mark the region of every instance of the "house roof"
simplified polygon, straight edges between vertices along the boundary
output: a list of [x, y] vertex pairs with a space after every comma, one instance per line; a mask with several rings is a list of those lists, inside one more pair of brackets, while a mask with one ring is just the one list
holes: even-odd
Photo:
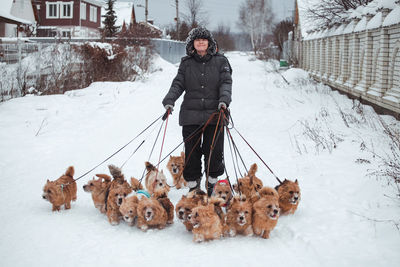
[[99, 1], [95, 0], [81, 0], [84, 2], [89, 3], [93, 5], [95, 5], [101, 7], [103, 6], [103, 3]]
[[30, 21], [25, 19], [19, 18], [13, 15], [11, 15], [11, 9], [13, 2], [13, 0], [3, 0], [1, 4], [2, 6], [2, 8], [0, 10], [0, 20], [7, 23], [14, 24], [34, 24]]
[[0, 10], [0, 21], [1, 21], [12, 24], [29, 24], [27, 25], [33, 24], [32, 22], [24, 19], [18, 18], [12, 15], [7, 12], [3, 11], [5, 10]]

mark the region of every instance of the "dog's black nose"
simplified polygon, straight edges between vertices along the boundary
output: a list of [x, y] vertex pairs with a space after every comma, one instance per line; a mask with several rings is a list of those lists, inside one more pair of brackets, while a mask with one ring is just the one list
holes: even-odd
[[245, 218], [242, 216], [240, 216], [239, 219], [242, 220]]
[[47, 198], [43, 195], [42, 198], [45, 199]]
[[274, 209], [274, 214], [277, 214], [278, 212], [278, 210], [276, 209]]
[[120, 198], [118, 200], [118, 204], [122, 204], [122, 200], [124, 199]]
[[298, 199], [298, 197], [294, 197], [294, 200], [297, 201]]
[[183, 215], [185, 213], [183, 211], [179, 211], [179, 215]]

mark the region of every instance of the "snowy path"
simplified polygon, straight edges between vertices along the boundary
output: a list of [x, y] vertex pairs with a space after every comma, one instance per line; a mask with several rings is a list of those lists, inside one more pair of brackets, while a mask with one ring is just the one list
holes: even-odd
[[[124, 223], [114, 227], [93, 206], [90, 195], [82, 190], [82, 186], [96, 173], [107, 173], [107, 166], [103, 165], [86, 177], [78, 181], [78, 199], [70, 210], [52, 213], [50, 204], [41, 199], [42, 188], [46, 180], [58, 178], [69, 165], [75, 165], [76, 178], [107, 157], [128, 141], [163, 112], [161, 101], [177, 71], [177, 67], [157, 58], [157, 69], [145, 82], [95, 83], [83, 90], [70, 91], [63, 95], [18, 98], [0, 104], [0, 157], [1, 179], [0, 266], [104, 266], [128, 264], [138, 266], [176, 266], [180, 265], [205, 266], [400, 266], [400, 233], [391, 220], [399, 221], [399, 199], [393, 199], [397, 191], [386, 185], [386, 180], [366, 175], [380, 163], [367, 152], [359, 150], [362, 140], [380, 154], [389, 153], [389, 142], [378, 121], [378, 117], [370, 107], [364, 106], [363, 113], [355, 113], [351, 99], [309, 80], [306, 73], [295, 68], [283, 73], [291, 84], [287, 85], [277, 73], [271, 72], [271, 65], [259, 61], [249, 60], [249, 56], [238, 53], [230, 53], [234, 83], [231, 109], [235, 124], [279, 177], [299, 180], [302, 191], [302, 198], [297, 213], [292, 216], [281, 217], [269, 240], [253, 237], [224, 238], [218, 241], [196, 244], [192, 242], [192, 237], [176, 219], [174, 224], [164, 230], [151, 230], [145, 233]], [[127, 178], [133, 176], [140, 178], [159, 124], [154, 129], [108, 162], [120, 166], [144, 138], [149, 137], [144, 146], [132, 157], [123, 170]], [[235, 136], [247, 165], [257, 161], [259, 168], [258, 175], [266, 185], [275, 186], [276, 180], [249, 149]], [[164, 152], [169, 151], [181, 141], [181, 129], [178, 124], [179, 101], [169, 123]], [[319, 146], [306, 135], [308, 129], [318, 132], [321, 138]], [[386, 123], [400, 130], [400, 123], [390, 117], [382, 116]], [[169, 192], [174, 205], [186, 190]], [[153, 154], [151, 161], [157, 162], [160, 146]], [[357, 164], [357, 159], [368, 159], [371, 164]], [[234, 179], [234, 172], [228, 160], [229, 175]], [[161, 167], [167, 172], [164, 161]]]

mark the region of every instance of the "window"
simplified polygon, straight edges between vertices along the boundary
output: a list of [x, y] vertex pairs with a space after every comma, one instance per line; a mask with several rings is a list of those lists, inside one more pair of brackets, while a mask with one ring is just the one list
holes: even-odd
[[71, 32], [69, 31], [62, 31], [62, 37], [66, 37], [70, 38], [71, 36]]
[[46, 2], [46, 18], [58, 18], [58, 3], [52, 2]]
[[95, 22], [97, 22], [97, 7], [91, 6], [90, 7], [90, 21]]
[[80, 17], [82, 20], [86, 20], [86, 3], [81, 3], [80, 8]]
[[73, 2], [59, 2], [60, 6], [60, 18], [73, 18]]

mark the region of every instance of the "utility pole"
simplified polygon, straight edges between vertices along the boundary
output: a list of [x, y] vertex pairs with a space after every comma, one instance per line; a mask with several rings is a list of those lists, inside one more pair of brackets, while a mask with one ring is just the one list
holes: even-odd
[[145, 3], [145, 21], [147, 25], [148, 19], [148, 0], [146, 0]]
[[176, 27], [177, 35], [177, 39], [180, 40], [179, 27], [179, 10], [178, 1], [180, 0], [176, 0]]

